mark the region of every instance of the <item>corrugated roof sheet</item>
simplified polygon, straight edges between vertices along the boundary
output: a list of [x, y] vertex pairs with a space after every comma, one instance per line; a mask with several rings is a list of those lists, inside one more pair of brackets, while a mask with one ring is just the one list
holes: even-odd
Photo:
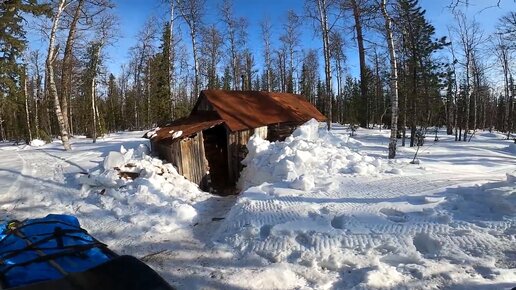
[[327, 118], [319, 112], [316, 108], [301, 96], [288, 93], [265, 92], [259, 91], [237, 91], [215, 90], [203, 90], [200, 94], [198, 102], [192, 114], [194, 115], [201, 98], [205, 98], [215, 109], [221, 118], [232, 132], [237, 131], [254, 128], [277, 123], [290, 122], [305, 122], [313, 118], [319, 121], [323, 121]]
[[182, 139], [193, 135], [199, 132], [210, 128], [223, 123], [224, 122], [216, 112], [199, 112], [198, 114], [194, 114], [187, 117], [176, 120], [170, 123], [156, 131], [156, 136], [151, 138], [153, 142], [164, 141], [170, 139], [169, 141], [173, 141], [175, 139]]

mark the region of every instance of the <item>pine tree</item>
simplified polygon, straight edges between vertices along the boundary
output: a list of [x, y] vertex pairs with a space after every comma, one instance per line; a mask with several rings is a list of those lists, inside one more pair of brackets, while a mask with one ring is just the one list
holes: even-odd
[[302, 65], [300, 81], [299, 87], [300, 85], [301, 94], [306, 97], [308, 101], [315, 105], [316, 103], [317, 90], [318, 70], [319, 65], [316, 51], [312, 49], [305, 54], [304, 59]]
[[[35, 16], [45, 15], [49, 15], [49, 8], [48, 4], [39, 4], [34, 0], [25, 1], [23, 0], [8, 0], [1, 3], [0, 8], [0, 140], [14, 137], [12, 133], [5, 137], [5, 127], [15, 128], [19, 113], [24, 115], [23, 102], [19, 102], [23, 91], [23, 85], [22, 81], [24, 74], [24, 65], [21, 59], [27, 45], [26, 35], [26, 31], [23, 25], [26, 15], [31, 14]], [[11, 115], [6, 121], [7, 114]], [[17, 128], [13, 131], [18, 132]]]
[[169, 64], [171, 49], [170, 43], [168, 40], [170, 37], [170, 24], [167, 22], [164, 26], [162, 35], [160, 48], [161, 52], [157, 54], [152, 58], [151, 63], [150, 75], [151, 87], [151, 121], [156, 122], [159, 124], [170, 121], [172, 117], [172, 108], [170, 91], [170, 62]]
[[113, 132], [119, 130], [124, 129], [123, 123], [122, 105], [122, 101], [120, 96], [119, 89], [115, 76], [112, 74], [110, 74], [108, 79], [107, 90], [107, 96], [106, 101], [107, 113], [105, 118], [107, 130]]
[[391, 67], [391, 80], [390, 84], [391, 90], [391, 133], [390, 137], [388, 158], [391, 159], [395, 158], [396, 154], [397, 138], [398, 110], [398, 99], [399, 95], [398, 86], [398, 74], [397, 63], [396, 50], [394, 45], [392, 29], [392, 20], [390, 16], [387, 11], [386, 4], [386, 0], [383, 0], [381, 4], [382, 13], [385, 21], [385, 25], [386, 35], [389, 50]]
[[416, 127], [419, 125], [425, 128], [430, 125], [432, 114], [432, 109], [433, 101], [439, 94], [440, 85], [437, 80], [439, 77], [440, 64], [433, 59], [433, 53], [447, 45], [446, 38], [437, 39], [439, 40], [434, 39], [435, 29], [425, 18], [425, 11], [420, 6], [418, 0], [398, 0], [398, 19], [394, 20], [399, 25], [398, 29], [400, 30], [403, 41], [403, 47], [401, 51], [406, 62], [406, 71], [399, 75], [405, 78], [400, 83], [406, 87], [400, 88], [400, 92], [408, 95], [408, 98], [404, 98], [408, 103], [404, 104], [404, 108], [410, 111], [411, 143], [409, 145], [414, 146]]

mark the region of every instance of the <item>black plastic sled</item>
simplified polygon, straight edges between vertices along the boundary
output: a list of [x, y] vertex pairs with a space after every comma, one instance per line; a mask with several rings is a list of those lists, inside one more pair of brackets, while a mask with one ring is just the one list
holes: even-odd
[[14, 290], [170, 290], [174, 289], [155, 272], [148, 266], [134, 257], [130, 256], [119, 256], [98, 266], [86, 271], [77, 273], [71, 273], [60, 279], [41, 282], [25, 286], [13, 288], [7, 288]]

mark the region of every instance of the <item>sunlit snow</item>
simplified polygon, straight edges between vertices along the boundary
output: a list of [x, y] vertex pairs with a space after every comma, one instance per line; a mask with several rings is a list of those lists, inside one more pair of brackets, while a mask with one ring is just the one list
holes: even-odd
[[238, 197], [220, 197], [206, 193], [177, 173], [176, 168], [150, 155], [148, 140], [140, 138], [145, 132], [126, 132], [99, 138], [95, 144], [85, 137], [73, 138], [73, 152], [63, 151], [60, 143], [15, 146], [0, 143], [0, 213], [3, 220], [41, 217], [51, 213], [75, 214], [89, 232], [118, 253], [134, 255], [147, 263], [178, 289], [387, 289], [398, 287], [412, 289], [510, 289], [516, 280], [516, 145], [499, 133], [477, 132], [470, 142], [454, 142], [452, 137], [439, 130], [439, 143], [428, 137], [418, 156], [419, 164], [411, 164], [416, 149], [398, 146], [398, 157], [394, 161], [386, 159], [389, 131], [376, 129], [360, 129], [350, 138], [348, 127], [336, 124], [330, 134], [320, 124], [311, 120], [283, 142], [269, 142], [255, 135], [249, 142], [249, 151], [239, 185], [243, 191]]

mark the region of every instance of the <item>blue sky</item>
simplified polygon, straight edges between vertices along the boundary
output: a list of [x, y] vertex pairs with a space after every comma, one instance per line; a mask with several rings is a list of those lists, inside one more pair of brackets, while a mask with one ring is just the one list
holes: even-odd
[[[168, 6], [160, 0], [114, 0], [116, 6], [113, 12], [119, 17], [121, 35], [114, 44], [107, 48], [108, 59], [107, 64], [108, 69], [115, 74], [119, 72], [121, 64], [128, 62], [129, 54], [129, 48], [135, 45], [137, 40], [136, 36], [142, 28], [144, 23], [150, 16], [154, 15], [160, 20], [168, 19]], [[257, 65], [257, 69], [261, 69], [262, 61], [262, 38], [259, 24], [266, 16], [271, 20], [272, 26], [273, 48], [278, 43], [277, 39], [282, 32], [282, 26], [287, 12], [290, 8], [300, 14], [304, 14], [304, 0], [233, 0], [235, 15], [247, 18], [249, 23], [248, 36], [249, 48], [253, 51]], [[492, 32], [500, 16], [516, 9], [516, 2], [512, 0], [501, 0], [501, 7], [490, 7], [498, 0], [470, 0], [470, 7], [461, 7], [469, 17], [475, 17], [487, 34]], [[452, 14], [446, 7], [453, 0], [420, 0], [421, 6], [427, 10], [427, 18], [436, 28], [436, 37], [448, 35], [447, 26], [453, 25], [454, 21]], [[355, 44], [350, 30], [346, 30], [347, 41], [345, 50], [347, 57], [347, 65], [349, 73], [356, 76], [358, 72], [358, 58]], [[302, 29], [301, 40], [303, 48], [312, 48], [321, 49], [322, 45], [320, 40], [315, 34], [310, 20], [305, 20]], [[218, 6], [223, 0], [207, 0], [206, 13], [204, 19], [205, 24], [218, 23], [219, 16]], [[37, 41], [31, 41], [31, 49], [46, 49], [45, 44]], [[188, 36], [184, 34], [183, 38], [188, 49], [190, 45]], [[353, 20], [349, 17], [344, 20], [351, 26]], [[186, 27], [180, 24], [180, 27], [184, 33]], [[29, 40], [33, 40], [34, 36], [29, 36]]]
[[[112, 70], [117, 71], [120, 66], [128, 56], [128, 49], [136, 43], [136, 36], [145, 22], [150, 16], [155, 15], [159, 19], [168, 20], [168, 7], [159, 0], [148, 1], [144, 0], [116, 0], [115, 14], [119, 16], [122, 37], [116, 43], [116, 45], [108, 49], [113, 62], [109, 67]], [[282, 32], [283, 20], [288, 10], [292, 9], [300, 14], [303, 13], [303, 0], [234, 0], [234, 12], [237, 17], [241, 16], [247, 18], [249, 23], [248, 35], [249, 47], [254, 51], [255, 59], [261, 63], [262, 48], [260, 22], [266, 17], [270, 18], [272, 25], [272, 37], [277, 38]], [[221, 26], [218, 6], [223, 1], [215, 0], [207, 0], [207, 5], [204, 20], [205, 24], [217, 23]], [[303, 31], [303, 43], [312, 42], [314, 47], [321, 46], [313, 39], [314, 33], [311, 31]], [[189, 35], [184, 34], [183, 39], [186, 43], [186, 47], [190, 49]], [[178, 23], [184, 33], [186, 28], [179, 18]]]
[[[122, 63], [127, 62], [128, 54], [128, 49], [136, 43], [136, 35], [148, 17], [155, 15], [160, 19], [168, 18], [167, 11], [167, 6], [160, 1], [136, 0], [117, 0], [115, 12], [119, 17], [122, 36], [114, 45], [108, 49], [111, 59], [108, 68], [116, 73]], [[246, 17], [249, 22], [248, 36], [249, 46], [253, 51], [258, 65], [261, 66], [263, 48], [259, 23], [267, 16], [271, 20], [273, 27], [272, 34], [275, 42], [280, 34], [287, 10], [292, 9], [300, 14], [304, 12], [304, 0], [234, 0], [234, 10], [236, 15]], [[474, 17], [479, 21], [486, 32], [492, 31], [500, 16], [516, 9], [516, 3], [512, 0], [502, 0], [500, 7], [489, 7], [491, 2], [496, 4], [496, 0], [470, 0], [470, 7], [462, 7], [469, 17]], [[453, 0], [420, 0], [421, 6], [427, 10], [427, 17], [436, 28], [437, 37], [447, 35], [447, 25], [452, 25], [454, 20], [452, 14], [446, 7]], [[310, 47], [320, 49], [322, 45], [319, 39], [315, 35], [310, 21], [306, 19], [302, 34], [302, 46], [306, 48]], [[348, 59], [349, 72], [356, 76], [358, 69], [356, 46], [352, 39], [348, 38], [346, 51]], [[219, 19], [217, 7], [221, 0], [207, 0], [206, 14], [204, 19], [205, 23], [216, 23]], [[183, 40], [188, 41], [188, 36], [184, 35]], [[346, 19], [349, 24], [353, 19]], [[188, 42], [186, 46], [190, 47]]]

